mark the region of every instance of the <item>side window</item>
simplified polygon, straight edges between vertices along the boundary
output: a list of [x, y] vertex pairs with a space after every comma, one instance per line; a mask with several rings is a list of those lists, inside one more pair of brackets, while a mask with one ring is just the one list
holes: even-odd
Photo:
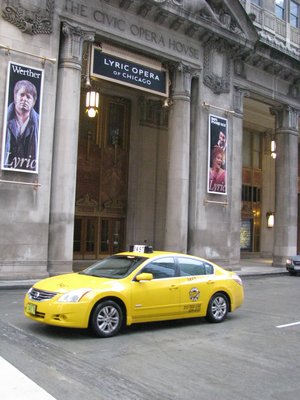
[[183, 258], [179, 257], [178, 260], [180, 271], [180, 275], [182, 276], [186, 276], [205, 275], [206, 273], [206, 267], [204, 263], [202, 261], [189, 258]]
[[207, 263], [205, 263], [205, 268], [206, 274], [214, 274], [214, 269], [212, 265]]
[[145, 266], [141, 272], [144, 273], [152, 273], [154, 279], [158, 279], [174, 277], [176, 274], [176, 266], [173, 258], [171, 257], [164, 257], [151, 262]]

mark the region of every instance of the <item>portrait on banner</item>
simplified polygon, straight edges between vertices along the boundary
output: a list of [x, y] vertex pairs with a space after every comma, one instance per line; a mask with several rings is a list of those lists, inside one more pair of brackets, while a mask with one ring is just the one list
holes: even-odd
[[213, 193], [227, 195], [227, 171], [226, 162], [228, 139], [228, 120], [211, 114], [209, 115], [208, 144], [208, 160], [207, 189], [208, 193]]
[[39, 145], [41, 128], [40, 124], [43, 84], [43, 70], [20, 64], [9, 62], [6, 91], [5, 110], [3, 129], [1, 168], [5, 170], [17, 171], [31, 173], [38, 173]]

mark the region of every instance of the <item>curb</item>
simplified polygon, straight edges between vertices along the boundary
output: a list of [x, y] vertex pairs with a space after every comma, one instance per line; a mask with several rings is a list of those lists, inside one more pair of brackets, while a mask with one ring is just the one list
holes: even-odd
[[38, 280], [19, 280], [17, 281], [0, 281], [0, 290], [3, 289], [5, 290], [10, 289], [24, 289], [28, 290], [34, 283], [38, 282]]

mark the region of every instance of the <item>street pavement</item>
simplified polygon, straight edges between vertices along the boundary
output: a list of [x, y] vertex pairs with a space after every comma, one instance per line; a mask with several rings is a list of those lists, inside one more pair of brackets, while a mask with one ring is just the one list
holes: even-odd
[[[16, 368], [5, 360], [0, 355], [0, 368], [1, 372], [0, 379], [0, 388], [1, 400], [56, 400], [52, 396], [30, 379], [23, 374]], [[232, 266], [223, 266], [227, 269], [235, 271], [242, 279], [255, 278], [288, 274], [285, 267], [272, 267], [272, 259], [253, 258], [251, 259], [242, 259], [240, 264]], [[23, 280], [7, 281], [2, 280], [0, 283], [0, 289], [11, 289], [28, 288], [34, 284], [37, 280]]]

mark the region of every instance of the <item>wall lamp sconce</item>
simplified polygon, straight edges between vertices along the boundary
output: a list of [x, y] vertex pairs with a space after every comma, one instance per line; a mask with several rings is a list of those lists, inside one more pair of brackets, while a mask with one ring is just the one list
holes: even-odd
[[272, 129], [268, 129], [264, 132], [265, 140], [264, 138], [265, 145], [264, 150], [265, 154], [270, 156], [275, 160], [277, 156], [276, 149], [277, 147], [275, 137], [276, 139], [276, 136]]
[[276, 142], [273, 138], [271, 141], [270, 151], [271, 149], [271, 157], [274, 159], [276, 159]]
[[170, 107], [173, 103], [173, 101], [169, 98], [165, 98], [163, 101], [162, 107], [165, 108], [166, 108]]
[[273, 228], [274, 226], [275, 219], [275, 215], [274, 212], [268, 212], [266, 213], [267, 221], [267, 227], [269, 228]]
[[86, 95], [86, 111], [88, 115], [90, 118], [94, 118], [98, 112], [99, 104], [99, 93], [95, 91], [89, 90]]

